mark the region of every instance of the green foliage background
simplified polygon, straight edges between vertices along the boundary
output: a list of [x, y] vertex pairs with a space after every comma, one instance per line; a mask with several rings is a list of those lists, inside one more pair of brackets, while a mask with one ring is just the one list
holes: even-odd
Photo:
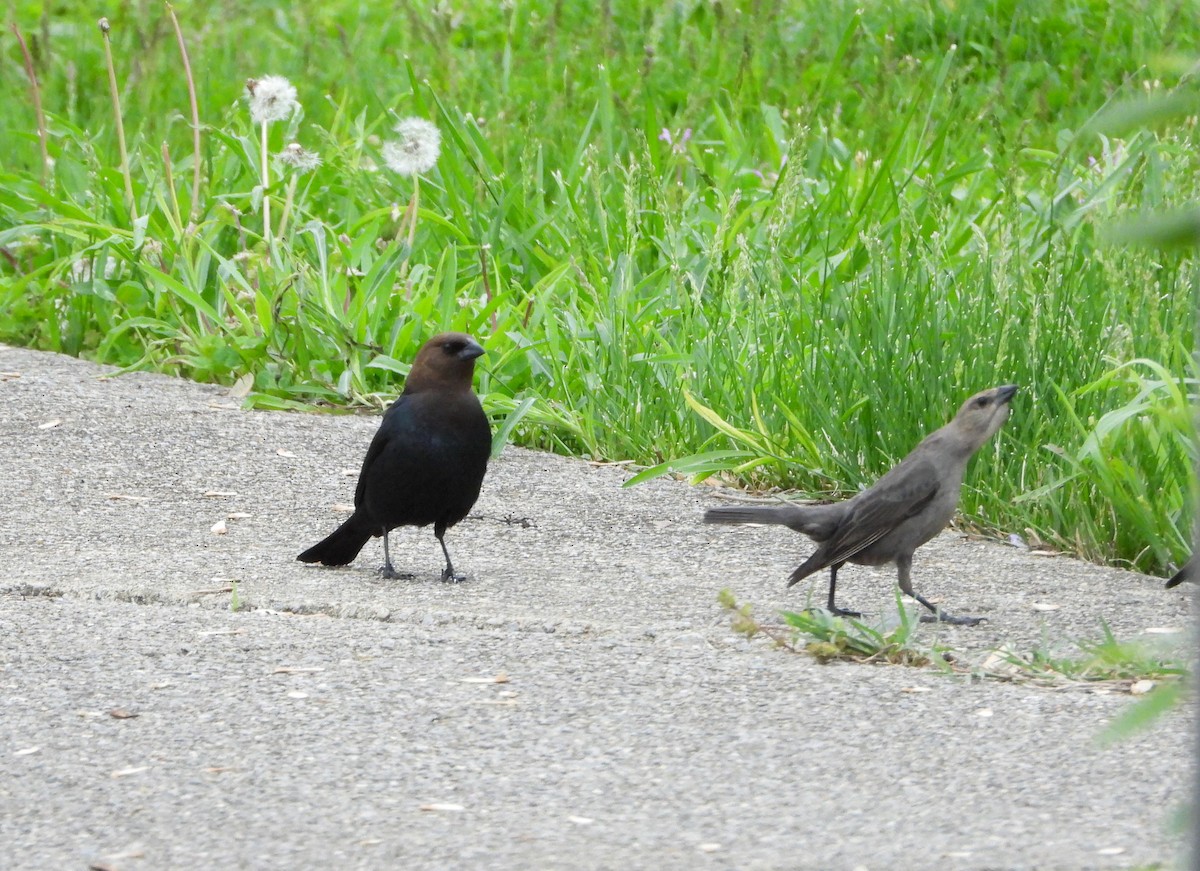
[[[156, 4], [15, 3], [9, 12], [30, 46], [46, 111], [51, 167], [44, 182], [32, 98], [15, 36], [0, 46], [0, 339], [252, 388], [249, 401], [264, 408], [375, 401], [394, 393], [419, 342], [446, 327], [473, 331], [490, 351], [479, 385], [496, 424], [523, 445], [705, 473], [729, 470], [752, 482], [840, 495], [868, 483], [976, 390], [1003, 382], [1023, 385], [1009, 427], [974, 463], [962, 511], [978, 525], [1042, 538], [1087, 556], [1162, 572], [1189, 550], [1195, 262], [1188, 253], [1107, 244], [1104, 229], [1124, 217], [1198, 202], [1194, 63], [1200, 2], [1010, 0], [978, 3], [604, 2], [597, 5], [547, 1], [368, 4], [176, 3], [191, 58], [203, 131], [201, 198], [191, 201], [193, 156], [187, 85], [167, 8]], [[293, 177], [276, 161], [264, 192], [255, 130], [241, 99], [248, 76], [287, 75], [298, 89], [304, 112], [269, 130], [272, 153], [297, 140], [325, 161], [315, 173]], [[400, 226], [415, 183], [383, 169], [379, 150], [397, 116], [433, 119], [443, 132], [443, 157], [421, 184], [413, 246]], [[1089, 123], [1111, 106], [1165, 95], [1191, 108], [1174, 124], [1112, 131]], [[108, 14], [136, 203], [126, 202], [97, 17]], [[263, 242], [262, 197], [270, 196], [277, 242]]]

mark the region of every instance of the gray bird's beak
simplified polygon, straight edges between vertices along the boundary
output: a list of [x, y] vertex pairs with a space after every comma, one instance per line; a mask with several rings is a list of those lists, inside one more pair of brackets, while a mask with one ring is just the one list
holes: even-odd
[[1019, 385], [1008, 385], [997, 388], [996, 401], [1002, 403], [1009, 402], [1019, 390]]
[[477, 343], [473, 341], [467, 344], [457, 355], [460, 359], [467, 360], [473, 360], [485, 354], [485, 350]]

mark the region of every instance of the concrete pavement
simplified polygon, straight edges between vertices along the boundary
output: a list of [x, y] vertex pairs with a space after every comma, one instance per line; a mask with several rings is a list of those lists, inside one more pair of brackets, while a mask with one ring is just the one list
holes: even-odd
[[[1190, 716], [1177, 710], [1133, 738], [1102, 748], [1095, 735], [1133, 702], [1127, 695], [974, 681], [924, 669], [819, 663], [734, 636], [715, 598], [726, 587], [762, 612], [804, 606], [806, 586], [784, 591], [785, 578], [811, 546], [783, 529], [701, 526], [712, 492], [667, 479], [623, 490], [624, 470], [511, 448], [493, 465], [474, 513], [446, 537], [466, 584], [440, 583], [441, 553], [429, 529], [394, 533], [393, 560], [417, 579], [385, 582], [373, 575], [382, 555], [377, 540], [346, 570], [304, 566], [294, 556], [336, 526], [377, 418], [242, 411], [224, 389], [146, 374], [106, 377], [104, 368], [70, 358], [0, 346], [0, 845], [11, 868], [290, 868], [319, 864], [342, 868], [781, 868], [844, 869], [1124, 868], [1174, 862], [1179, 844], [1169, 821], [1190, 785]], [[945, 534], [916, 555], [915, 584], [955, 612], [989, 617], [981, 628], [923, 626], [924, 637], [954, 647], [967, 662], [1004, 643], [1021, 651], [1099, 637], [1102, 618], [1122, 640], [1179, 639], [1188, 621], [1186, 592], [1163, 592], [1160, 580]], [[848, 567], [839, 578], [840, 601], [877, 613], [891, 606], [893, 571]]]

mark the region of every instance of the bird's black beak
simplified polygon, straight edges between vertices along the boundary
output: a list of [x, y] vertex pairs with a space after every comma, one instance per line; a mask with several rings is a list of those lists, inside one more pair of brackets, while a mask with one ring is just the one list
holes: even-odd
[[485, 350], [477, 343], [473, 341], [467, 343], [457, 355], [460, 359], [467, 360], [473, 360], [485, 354]]
[[1015, 395], [1019, 389], [1019, 385], [1006, 385], [996, 389], [996, 399], [997, 403], [1008, 403]]

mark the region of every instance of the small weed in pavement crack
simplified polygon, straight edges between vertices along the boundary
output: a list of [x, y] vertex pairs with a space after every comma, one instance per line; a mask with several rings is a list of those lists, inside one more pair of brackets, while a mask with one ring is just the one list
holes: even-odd
[[531, 519], [527, 517], [519, 517], [509, 513], [501, 517], [495, 517], [491, 515], [473, 513], [469, 515], [469, 519], [488, 521], [495, 522], [511, 526], [518, 526], [524, 529], [533, 528], [537, 528], [536, 523]]
[[65, 594], [62, 590], [46, 585], [25, 583], [0, 589], [0, 596], [8, 598], [60, 598]]
[[749, 638], [762, 635], [792, 653], [808, 653], [823, 663], [836, 660], [916, 666], [936, 665], [944, 670], [976, 679], [1023, 683], [1057, 689], [1088, 688], [1142, 694], [1163, 683], [1174, 683], [1188, 674], [1187, 665], [1177, 654], [1150, 648], [1142, 644], [1118, 641], [1106, 624], [1102, 623], [1102, 640], [1074, 643], [1083, 656], [1059, 655], [1041, 647], [1024, 654], [1005, 647], [989, 651], [979, 664], [966, 663], [951, 649], [937, 644], [928, 648], [912, 643], [918, 622], [909, 618], [897, 591], [898, 624], [890, 629], [872, 626], [852, 618], [836, 617], [823, 609], [780, 613], [783, 623], [763, 623], [754, 616], [751, 605], [739, 603], [728, 588], [717, 596], [722, 607], [731, 613], [731, 629]]

